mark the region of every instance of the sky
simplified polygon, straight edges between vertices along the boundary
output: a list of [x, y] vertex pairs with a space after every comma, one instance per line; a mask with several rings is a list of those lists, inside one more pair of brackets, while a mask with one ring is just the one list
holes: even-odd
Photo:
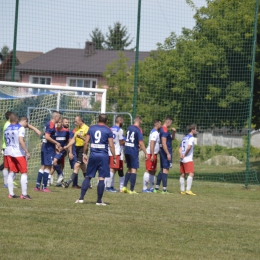
[[[118, 21], [127, 28], [129, 33], [134, 40], [129, 48], [136, 46], [137, 11], [138, 9], [138, 0], [43, 0], [19, 0], [18, 26], [17, 41], [17, 50], [24, 51], [37, 51], [46, 52], [58, 47], [69, 48], [84, 48], [86, 40], [91, 40], [90, 33], [97, 27], [102, 31], [104, 35], [108, 32], [108, 26], [113, 26], [114, 23]], [[166, 38], [174, 31], [179, 36], [183, 27], [192, 28], [195, 24], [193, 17], [195, 11], [187, 4], [185, 0], [141, 0], [141, 21], [139, 51], [148, 51], [156, 49], [156, 43], [163, 43]], [[0, 7], [1, 12], [0, 19], [1, 36], [0, 39], [0, 48], [6, 45], [12, 49], [13, 47], [15, 8], [15, 0], [0, 0]], [[193, 0], [194, 4], [198, 7], [205, 5], [205, 0]]]

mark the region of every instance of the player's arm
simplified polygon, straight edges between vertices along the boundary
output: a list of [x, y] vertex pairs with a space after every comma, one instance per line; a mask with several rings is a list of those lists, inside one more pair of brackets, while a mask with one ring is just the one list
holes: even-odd
[[151, 159], [152, 163], [154, 160], [154, 153], [155, 141], [153, 140], [151, 140], [150, 143]]
[[25, 144], [24, 139], [22, 136], [19, 136], [19, 141], [20, 145], [25, 152], [26, 154], [27, 159], [31, 158], [30, 157], [30, 155]]
[[170, 129], [172, 130], [172, 135], [171, 136], [173, 141], [175, 139], [176, 129], [174, 128]]
[[77, 134], [77, 138], [79, 138], [83, 140], [84, 142], [86, 139], [86, 137], [79, 134]]
[[108, 138], [108, 142], [111, 154], [112, 154], [114, 161], [114, 166], [116, 163], [116, 158], [115, 149], [114, 142], [113, 138]]
[[167, 156], [167, 159], [170, 160], [171, 160], [171, 156], [168, 150], [166, 142], [166, 137], [163, 137], [161, 138], [162, 144], [163, 149]]
[[120, 146], [124, 146], [125, 144], [125, 140], [123, 139], [121, 140], [119, 140]]
[[139, 145], [142, 151], [144, 152], [145, 156], [145, 160], [149, 159], [148, 158], [146, 148], [142, 139], [141, 141], [140, 139], [139, 144]]
[[41, 131], [37, 129], [37, 128], [32, 125], [28, 124], [28, 128], [31, 130], [32, 130], [39, 136], [43, 135], [42, 134]]
[[49, 133], [45, 133], [45, 139], [49, 142], [55, 144], [57, 148], [60, 148], [60, 143], [55, 140], [51, 138]]
[[183, 156], [183, 157], [187, 156], [192, 147], [192, 145], [188, 145], [188, 146], [186, 150], [184, 155]]
[[72, 146], [75, 142], [75, 136], [72, 138], [71, 138], [66, 146], [64, 146], [64, 149], [67, 149]]
[[88, 148], [90, 139], [90, 135], [87, 135], [85, 139], [83, 150], [83, 162], [86, 163], [87, 163], [88, 159], [87, 158]]
[[182, 146], [180, 146], [179, 149], [179, 154], [181, 160], [182, 158], [183, 160], [184, 156], [182, 152]]

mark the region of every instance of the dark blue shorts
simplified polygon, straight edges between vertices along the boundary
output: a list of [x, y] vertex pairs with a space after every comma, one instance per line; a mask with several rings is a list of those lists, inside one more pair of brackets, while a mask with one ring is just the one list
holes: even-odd
[[163, 169], [167, 169], [172, 168], [172, 153], [169, 154], [171, 154], [171, 158], [170, 162], [167, 158], [167, 156], [165, 152], [161, 150], [160, 151], [160, 168]]
[[97, 170], [99, 174], [98, 177], [104, 178], [109, 177], [110, 177], [109, 157], [110, 156], [96, 157], [92, 157], [90, 156], [88, 160], [88, 163], [86, 172], [86, 176], [94, 178], [96, 175]]
[[125, 154], [125, 156], [127, 167], [128, 168], [138, 169], [139, 167], [139, 157], [137, 156], [132, 155], [128, 154]]
[[44, 150], [46, 151], [41, 151], [41, 165], [50, 166], [52, 166], [53, 161], [55, 153], [55, 151], [51, 150]]

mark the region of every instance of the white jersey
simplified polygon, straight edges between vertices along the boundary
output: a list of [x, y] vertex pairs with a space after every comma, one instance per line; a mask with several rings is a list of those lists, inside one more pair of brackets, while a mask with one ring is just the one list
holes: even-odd
[[[120, 140], [123, 140], [124, 139], [123, 134], [123, 130], [118, 126], [115, 125], [110, 128], [113, 133], [113, 138], [115, 149], [115, 153], [116, 155], [120, 155], [121, 153], [120, 144]], [[112, 156], [112, 154], [109, 148], [109, 156]]]
[[25, 128], [19, 124], [10, 124], [6, 129], [4, 133], [6, 142], [6, 146], [5, 150], [4, 155], [6, 155], [14, 157], [20, 157], [25, 156], [25, 152], [20, 145], [19, 138], [20, 137], [24, 137], [25, 135]]
[[149, 141], [148, 146], [146, 150], [148, 154], [152, 154], [151, 153], [150, 147], [151, 141], [155, 141], [154, 150], [154, 154], [158, 154], [160, 147], [160, 137], [159, 132], [155, 129], [153, 128], [150, 133], [149, 137]]
[[182, 159], [181, 158], [181, 162], [186, 163], [192, 161], [193, 161], [193, 157], [194, 143], [194, 137], [191, 135], [189, 134], [187, 135], [183, 138], [180, 146], [182, 147], [182, 154], [185, 154], [187, 149], [190, 144], [191, 148], [187, 155]]

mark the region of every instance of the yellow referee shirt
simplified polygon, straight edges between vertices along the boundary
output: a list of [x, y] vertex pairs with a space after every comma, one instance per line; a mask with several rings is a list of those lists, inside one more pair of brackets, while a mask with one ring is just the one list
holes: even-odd
[[80, 138], [76, 136], [79, 134], [84, 137], [86, 137], [86, 135], [88, 131], [89, 127], [85, 124], [84, 123], [81, 127], [77, 126], [75, 129], [75, 135], [74, 133], [75, 141], [75, 145], [78, 146], [84, 146], [84, 140], [83, 140]]

